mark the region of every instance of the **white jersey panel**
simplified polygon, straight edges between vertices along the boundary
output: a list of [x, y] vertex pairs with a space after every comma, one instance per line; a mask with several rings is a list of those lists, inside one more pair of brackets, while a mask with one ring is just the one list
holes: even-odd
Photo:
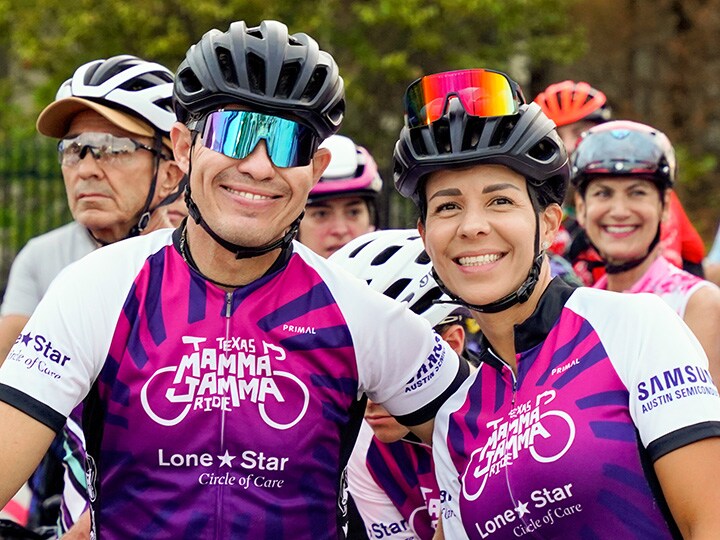
[[[64, 269], [52, 284], [13, 347], [0, 371], [0, 384], [8, 385], [45, 404], [65, 418], [87, 394], [100, 371], [107, 355], [120, 313], [132, 283], [150, 253], [154, 253], [172, 243], [172, 229], [163, 229], [144, 236], [123, 241], [95, 251], [84, 258], [81, 264], [74, 263]], [[31, 378], [27, 376], [28, 370], [34, 374]]]
[[[457, 354], [434, 332], [427, 321], [414, 313], [403, 304], [371, 289], [366, 283], [335, 264], [320, 257], [304, 246], [296, 242], [295, 250], [315, 268], [327, 285], [346, 318], [356, 351], [359, 382], [359, 394], [366, 393], [370, 399], [382, 405], [395, 416], [413, 413], [442, 394], [451, 384], [458, 372], [459, 362]], [[395, 359], [390, 362], [385, 359]]]
[[595, 329], [617, 373], [630, 393], [630, 412], [645, 447], [663, 436], [688, 426], [717, 420], [717, 391], [710, 378], [707, 358], [697, 339], [678, 315], [661, 299], [654, 294], [642, 293], [630, 295], [583, 288], [571, 296], [565, 306], [586, 319]]
[[363, 520], [369, 538], [375, 538], [373, 531], [383, 531], [382, 539], [410, 540], [416, 537], [401, 514], [381, 487], [375, 482], [367, 465], [367, 455], [373, 436], [373, 430], [367, 422], [363, 421], [358, 436], [357, 441], [348, 463], [347, 470], [348, 489]]

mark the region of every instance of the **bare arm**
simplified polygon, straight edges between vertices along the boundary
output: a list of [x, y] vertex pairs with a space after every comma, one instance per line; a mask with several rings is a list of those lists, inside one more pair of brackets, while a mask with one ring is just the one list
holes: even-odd
[[674, 518], [684, 538], [693, 540], [704, 539], [716, 539], [720, 530], [720, 514], [717, 510], [720, 503], [720, 483], [716, 480], [720, 474], [720, 436], [696, 442], [678, 449], [657, 460], [654, 466], [664, 494]]
[[437, 527], [434, 535], [433, 536], [432, 540], [444, 540], [444, 534], [442, 524], [442, 515], [438, 520]]
[[56, 434], [48, 427], [4, 402], [0, 402], [0, 467], [0, 507], [4, 507], [33, 472], [46, 452]]
[[704, 264], [705, 279], [714, 283], [720, 286], [720, 263], [717, 263], [705, 261]]
[[28, 321], [30, 317], [23, 315], [6, 315], [0, 318], [0, 364], [1, 366], [9, 352], [25, 325]]
[[713, 287], [703, 287], [693, 294], [688, 303], [684, 317], [684, 321], [692, 331], [702, 346], [708, 358], [710, 373], [716, 385], [720, 385], [720, 327], [718, 323], [720, 319], [720, 289]]

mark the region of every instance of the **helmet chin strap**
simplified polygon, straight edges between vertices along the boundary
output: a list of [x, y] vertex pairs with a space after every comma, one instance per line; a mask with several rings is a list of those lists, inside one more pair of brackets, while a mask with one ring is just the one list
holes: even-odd
[[[201, 226], [214, 241], [225, 249], [234, 254], [236, 259], [254, 258], [263, 255], [280, 248], [284, 249], [290, 246], [299, 229], [299, 225], [304, 215], [304, 211], [292, 222], [288, 230], [282, 237], [277, 240], [259, 247], [252, 247], [244, 246], [232, 243], [224, 239], [217, 234], [202, 217], [199, 209], [192, 199], [189, 179], [191, 174], [192, 166], [192, 152], [190, 152], [188, 171], [188, 182], [185, 188], [185, 200], [188, 210], [189, 215], [197, 224]], [[196, 134], [192, 138], [191, 150], [194, 145]]]
[[153, 166], [153, 174], [146, 200], [137, 223], [129, 231], [125, 238], [129, 238], [140, 235], [148, 225], [152, 214], [158, 207], [151, 208], [152, 201], [155, 195], [155, 192], [160, 162], [162, 158], [162, 135], [156, 131], [154, 138], [154, 147], [156, 151], [154, 155]]
[[535, 217], [534, 253], [533, 262], [525, 280], [515, 291], [495, 301], [481, 305], [467, 302], [448, 289], [442, 281], [433, 266], [432, 274], [440, 289], [452, 299], [452, 301], [435, 301], [434, 303], [439, 303], [459, 304], [471, 310], [482, 313], [496, 313], [504, 311], [513, 306], [527, 301], [533, 293], [538, 281], [544, 255], [544, 251], [540, 249], [539, 220], [539, 206], [532, 190], [528, 186], [528, 190], [534, 211]]
[[600, 250], [595, 246], [593, 242], [588, 239], [590, 244], [600, 256], [605, 264], [605, 270], [607, 274], [619, 274], [635, 268], [641, 264], [648, 258], [660, 241], [661, 233], [661, 228], [659, 224], [656, 233], [648, 248], [647, 252], [642, 256], [638, 258], [618, 264], [609, 263], [601, 254]]
[[[157, 151], [154, 156], [153, 161], [153, 173], [148, 192], [144, 205], [139, 214], [138, 222], [128, 231], [128, 233], [117, 241], [139, 236], [143, 232], [148, 225], [153, 212], [160, 206], [167, 203], [164, 201], [154, 208], [151, 208], [151, 204], [154, 197], [159, 171], [159, 167], [161, 159], [162, 141], [162, 135], [156, 132], [153, 145]], [[88, 233], [94, 241], [102, 247], [103, 247], [115, 242], [108, 242], [100, 239], [87, 227]]]

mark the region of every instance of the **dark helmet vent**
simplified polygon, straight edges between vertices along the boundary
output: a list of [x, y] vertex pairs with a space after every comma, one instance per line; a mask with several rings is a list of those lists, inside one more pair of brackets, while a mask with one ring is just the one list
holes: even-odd
[[301, 65], [297, 62], [283, 64], [274, 96], [284, 98], [288, 98], [295, 87], [297, 82], [297, 79], [301, 71]]
[[194, 93], [200, 91], [203, 87], [199, 80], [192, 69], [186, 68], [179, 73], [178, 76], [179, 81], [183, 88], [189, 93]]
[[376, 266], [384, 264], [388, 260], [403, 246], [397, 245], [393, 245], [395, 246], [390, 246], [385, 249], [374, 258], [371, 263], [372, 266]]
[[389, 286], [383, 293], [390, 298], [397, 299], [399, 295], [408, 285], [412, 280], [408, 278], [403, 278], [396, 281]]
[[547, 139], [543, 139], [531, 148], [528, 152], [530, 156], [540, 161], [545, 162], [553, 158], [557, 151], [557, 147], [553, 143]]
[[223, 78], [228, 84], [237, 85], [238, 79], [231, 53], [227, 48], [221, 47], [217, 47], [215, 52], [218, 60], [218, 65], [220, 68]]
[[501, 117], [493, 133], [488, 145], [489, 147], [502, 146], [508, 139], [514, 128], [517, 123], [518, 118], [517, 114], [512, 116]]
[[445, 154], [452, 153], [452, 148], [449, 122], [446, 116], [433, 123], [431, 127], [435, 142], [438, 154]]
[[301, 97], [301, 101], [312, 100], [317, 95], [324, 84], [327, 77], [327, 71], [323, 66], [315, 68], [307, 85]]
[[251, 52], [246, 55], [247, 72], [250, 91], [261, 95], [265, 93], [265, 62], [261, 57]]
[[467, 122], [463, 136], [462, 146], [462, 150], [472, 150], [476, 148], [480, 141], [481, 136], [486, 123], [486, 118], [475, 117], [473, 116], [467, 116]]

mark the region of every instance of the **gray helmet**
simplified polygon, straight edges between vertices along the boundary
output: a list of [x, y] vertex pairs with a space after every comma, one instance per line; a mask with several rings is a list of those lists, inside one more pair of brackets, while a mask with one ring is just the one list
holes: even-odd
[[444, 116], [426, 126], [410, 128], [404, 126], [394, 149], [394, 179], [397, 190], [420, 206], [422, 181], [428, 174], [438, 170], [484, 164], [497, 164], [506, 166], [526, 178], [530, 187], [534, 188], [539, 204], [544, 207], [553, 202], [560, 204], [564, 197], [569, 178], [568, 156], [552, 122], [536, 103], [520, 105], [518, 114], [494, 117], [478, 117], [467, 114], [459, 99], [450, 98]]
[[277, 21], [268, 20], [255, 27], [248, 28], [244, 21], [233, 22], [228, 31], [210, 30], [187, 51], [185, 59], [179, 66], [174, 88], [175, 109], [179, 120], [184, 122], [229, 104], [242, 104], [269, 114], [295, 119], [311, 128], [322, 141], [339, 129], [345, 111], [344, 86], [335, 61], [329, 53], [321, 50], [315, 40], [303, 33], [289, 35], [287, 26]]
[[583, 195], [590, 180], [594, 178], [630, 175], [644, 176], [654, 182], [661, 191], [673, 187], [677, 173], [677, 163], [673, 146], [665, 134], [653, 127], [632, 121], [617, 120], [596, 126], [585, 132], [579, 141], [572, 158], [572, 184]]

